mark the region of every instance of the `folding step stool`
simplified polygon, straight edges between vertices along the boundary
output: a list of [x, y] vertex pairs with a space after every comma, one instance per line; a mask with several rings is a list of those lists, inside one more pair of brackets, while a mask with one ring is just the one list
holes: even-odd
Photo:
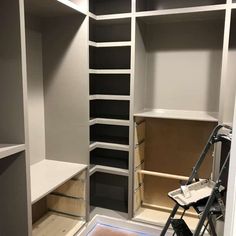
[[[214, 216], [217, 219], [224, 218], [225, 212], [225, 207], [222, 198], [222, 193], [225, 189], [221, 184], [221, 177], [229, 161], [230, 155], [230, 150], [221, 168], [220, 172], [216, 181], [208, 180], [200, 180], [198, 176], [198, 172], [206, 156], [212, 145], [216, 143], [220, 143], [231, 142], [232, 128], [226, 125], [218, 125], [213, 131], [208, 141], [201, 154], [199, 159], [194, 167], [192, 172], [186, 184], [180, 188], [169, 193], [168, 194], [170, 198], [174, 200], [176, 204], [171, 213], [160, 235], [161, 236], [165, 236], [166, 232], [171, 224], [174, 231], [173, 235], [182, 236], [195, 236], [204, 235], [206, 229], [209, 225], [211, 235], [217, 236], [215, 229], [213, 218]], [[193, 234], [183, 219], [185, 212], [191, 207], [193, 207], [200, 216], [199, 222]], [[179, 220], [174, 218], [177, 212], [181, 206], [184, 210]], [[227, 133], [219, 133], [224, 128]], [[191, 195], [191, 191], [194, 191], [194, 195]], [[206, 219], [207, 223], [205, 225]]]

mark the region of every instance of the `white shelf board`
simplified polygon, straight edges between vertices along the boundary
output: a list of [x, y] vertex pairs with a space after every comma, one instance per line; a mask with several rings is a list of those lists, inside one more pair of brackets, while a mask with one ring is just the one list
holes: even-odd
[[23, 144], [18, 145], [14, 144], [0, 144], [0, 159], [10, 156], [17, 153], [25, 150], [25, 145]]
[[94, 218], [96, 216], [100, 216], [98, 215], [105, 216], [106, 216], [119, 219], [123, 220], [127, 220], [128, 218], [128, 214], [126, 213], [112, 210], [99, 207], [89, 206], [91, 207], [90, 216], [90, 220]]
[[89, 174], [90, 176], [96, 172], [100, 172], [105, 173], [119, 175], [124, 176], [128, 176], [129, 174], [128, 170], [126, 169], [119, 168], [106, 166], [98, 165], [93, 165], [89, 171]]
[[130, 74], [131, 72], [131, 70], [129, 69], [89, 69], [89, 73], [92, 74]]
[[[158, 226], [164, 226], [170, 214], [170, 212], [169, 212], [158, 210], [151, 209], [143, 207], [140, 207], [135, 214], [133, 220], [144, 223], [151, 224]], [[200, 219], [188, 216], [185, 216], [184, 219], [188, 226], [189, 226], [190, 230], [194, 230], [196, 227], [199, 220]], [[178, 212], [177, 215], [177, 216], [181, 216]]]
[[147, 110], [149, 109], [139, 112], [134, 114], [135, 117], [140, 117], [155, 118], [172, 119], [187, 120], [204, 121], [208, 121], [217, 122], [218, 120], [218, 113], [214, 112], [193, 111], [179, 110], [175, 110], [159, 109]]
[[92, 13], [91, 14], [94, 19], [99, 21], [104, 20], [109, 20], [124, 19], [130, 18], [132, 17], [132, 13], [126, 13], [112, 14], [100, 15], [96, 15]]
[[129, 120], [114, 119], [102, 118], [91, 118], [89, 122], [90, 127], [92, 125], [98, 124], [113, 125], [125, 126], [129, 126]]
[[86, 11], [78, 5], [69, 0], [56, 0], [59, 2], [77, 11], [84, 15], [86, 15], [89, 13]]
[[89, 96], [89, 100], [121, 100], [128, 101], [130, 100], [130, 96], [116, 95], [104, 95], [94, 94], [96, 95], [91, 95]]
[[87, 168], [87, 166], [82, 164], [79, 164], [64, 162], [49, 160], [44, 160], [39, 162], [35, 164], [31, 165], [30, 169], [31, 177], [31, 200], [32, 204], [36, 202], [48, 194], [67, 181], [79, 173]]
[[125, 151], [129, 151], [129, 145], [119, 144], [112, 143], [100, 142], [91, 142], [89, 147], [89, 151], [91, 151], [97, 148], [101, 148], [115, 150]]
[[143, 17], [160, 16], [168, 15], [187, 14], [193, 13], [208, 12], [212, 12], [216, 11], [225, 10], [226, 8], [226, 4], [219, 4], [217, 5], [202, 6], [192, 7], [179, 8], [169, 9], [156, 10], [150, 11], [146, 11], [136, 12], [136, 17]]
[[236, 3], [232, 3], [231, 7], [233, 8], [231, 9], [236, 9]]
[[118, 47], [131, 46], [131, 42], [129, 41], [112, 42], [97, 42], [89, 41], [89, 46], [98, 47]]

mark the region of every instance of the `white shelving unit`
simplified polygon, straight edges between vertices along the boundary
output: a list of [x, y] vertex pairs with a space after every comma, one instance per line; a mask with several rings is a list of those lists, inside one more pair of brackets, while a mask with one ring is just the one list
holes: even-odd
[[123, 100], [125, 101], [130, 100], [130, 96], [113, 95], [112, 95], [90, 95], [89, 100]]
[[115, 119], [97, 118], [91, 118], [89, 122], [90, 127], [91, 125], [100, 124], [114, 125], [129, 126], [129, 121], [125, 120]]
[[21, 152], [25, 150], [25, 145], [23, 144], [19, 145], [5, 144], [0, 144], [0, 159], [10, 156], [17, 153]]
[[90, 152], [91, 151], [97, 148], [111, 149], [114, 150], [127, 151], [129, 150], [129, 146], [127, 145], [118, 144], [114, 143], [96, 142], [92, 142], [89, 147]]
[[92, 41], [89, 41], [89, 46], [98, 47], [118, 47], [131, 46], [131, 42], [130, 41], [112, 42], [101, 42], [97, 43]]
[[131, 70], [129, 69], [91, 69], [88, 71], [92, 74], [130, 74]]
[[55, 161], [51, 160], [44, 160], [32, 165], [30, 169], [31, 173], [31, 198], [32, 204], [33, 204], [38, 201], [69, 180], [83, 171], [86, 170], [87, 166], [85, 165], [66, 162]]
[[123, 169], [119, 168], [110, 167], [106, 166], [96, 165], [95, 166], [91, 166], [90, 171], [89, 169], [89, 174], [91, 175], [95, 173], [95, 172], [99, 172], [112, 174], [124, 176], [128, 176], [128, 170]]

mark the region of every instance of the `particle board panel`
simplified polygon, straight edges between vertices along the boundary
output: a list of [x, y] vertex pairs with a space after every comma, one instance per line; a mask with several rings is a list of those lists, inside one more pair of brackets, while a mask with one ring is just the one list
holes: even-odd
[[135, 169], [137, 167], [144, 161], [145, 157], [145, 142], [140, 143], [139, 145], [135, 146], [134, 155], [134, 165]]
[[80, 217], [85, 217], [86, 211], [86, 204], [84, 200], [68, 197], [57, 195], [51, 194], [47, 196], [47, 205], [49, 209], [54, 211]]
[[77, 232], [78, 232], [81, 227], [85, 224], [85, 222], [75, 217], [65, 216], [67, 215], [60, 214], [53, 212], [49, 212], [33, 225], [33, 230], [32, 235], [35, 236], [49, 235], [52, 236], [72, 236]]
[[145, 129], [146, 125], [144, 120], [143, 122], [139, 123], [136, 123], [135, 127], [134, 142], [135, 145], [139, 144], [143, 141], [145, 140]]
[[144, 163], [142, 164], [135, 169], [134, 174], [134, 190], [138, 188], [139, 187], [144, 183], [144, 175], [140, 175], [138, 172], [138, 170], [140, 170], [144, 169]]

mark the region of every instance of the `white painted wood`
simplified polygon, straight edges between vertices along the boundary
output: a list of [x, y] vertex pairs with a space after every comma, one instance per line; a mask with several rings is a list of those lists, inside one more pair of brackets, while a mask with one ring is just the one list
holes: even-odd
[[7, 144], [0, 144], [0, 159], [10, 156], [19, 152], [24, 151], [26, 147], [25, 146], [24, 144], [19, 145]]
[[85, 165], [72, 163], [55, 161], [49, 160], [43, 160], [38, 163], [31, 165], [31, 198], [32, 204], [36, 202], [42, 198], [73, 177], [87, 168], [87, 166]]
[[118, 175], [124, 176], [128, 176], [129, 175], [129, 171], [125, 169], [118, 168], [106, 166], [99, 165], [95, 165], [94, 167], [93, 165], [89, 171], [89, 174], [90, 176], [94, 174], [95, 172], [99, 172]]
[[190, 7], [182, 8], [168, 9], [156, 10], [152, 11], [136, 12], [136, 17], [147, 17], [151, 16], [151, 17], [155, 16], [168, 15], [187, 14], [204, 12], [208, 12], [210, 13], [213, 11], [218, 11], [227, 9], [225, 4], [220, 4], [218, 5], [204, 6]]
[[236, 231], [236, 181], [236, 171], [235, 173], [236, 165], [236, 158], [234, 158], [236, 154], [236, 102], [235, 104], [234, 118], [233, 125], [233, 131], [232, 138], [231, 151], [230, 155], [231, 155], [229, 167], [228, 185], [227, 190], [228, 188], [227, 195], [227, 199], [225, 220], [224, 233], [225, 236], [230, 235], [235, 235]]
[[231, 7], [232, 9], [236, 9], [236, 3], [232, 3]]
[[125, 120], [116, 119], [100, 118], [91, 118], [89, 122], [90, 127], [92, 125], [99, 124], [114, 125], [125, 126], [129, 126], [129, 121]]
[[91, 95], [89, 96], [89, 100], [122, 100], [126, 101], [130, 100], [130, 96], [116, 95], [101, 95], [97, 94], [99, 95]]
[[91, 69], [90, 68], [89, 73], [94, 74], [130, 74], [131, 70], [129, 69], [118, 69], [120, 70], [116, 69]]
[[100, 21], [103, 20], [111, 20], [122, 19], [126, 19], [131, 17], [131, 13], [122, 13], [118, 14], [114, 14], [102, 15], [96, 16], [96, 20]]
[[26, 11], [30, 11], [34, 14], [39, 15], [46, 17], [51, 16], [59, 16], [71, 14], [79, 14], [85, 17], [87, 13], [86, 8], [84, 4], [76, 4], [71, 1], [67, 0], [46, 0], [42, 1], [32, 0], [25, 0], [25, 7]]
[[26, 17], [26, 38], [27, 66], [27, 75], [28, 109], [28, 118], [29, 146], [29, 152], [31, 163], [32, 164], [36, 163], [43, 160], [45, 156], [45, 124], [44, 101], [43, 74], [42, 36], [41, 32], [37, 28], [40, 22], [35, 19], [30, 18]]
[[91, 142], [90, 146], [89, 147], [89, 151], [91, 151], [95, 149], [96, 148], [112, 149], [113, 150], [128, 151], [129, 151], [129, 145], [117, 144], [113, 143], [97, 142]]
[[112, 42], [100, 42], [96, 43], [98, 42], [89, 41], [89, 46], [98, 47], [120, 47], [127, 46], [131, 46], [131, 42], [130, 41]]
[[138, 117], [157, 118], [171, 119], [188, 120], [204, 121], [208, 121], [217, 122], [218, 120], [218, 113], [216, 112], [209, 112], [199, 111], [179, 110], [174, 110], [162, 109], [158, 109], [148, 110], [148, 109], [141, 112], [135, 113], [134, 116]]

